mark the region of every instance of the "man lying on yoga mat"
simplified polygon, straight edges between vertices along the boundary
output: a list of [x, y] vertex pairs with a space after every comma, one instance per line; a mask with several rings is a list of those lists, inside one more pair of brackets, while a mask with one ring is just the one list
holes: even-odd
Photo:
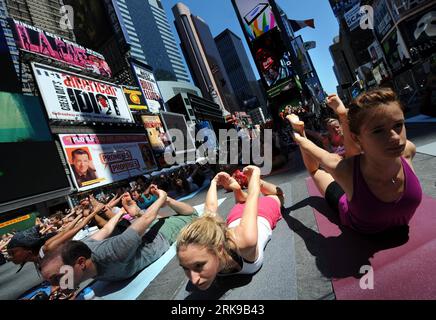
[[[191, 282], [201, 290], [206, 290], [211, 286], [217, 275], [244, 274], [254, 274], [260, 269], [263, 263], [263, 251], [271, 236], [272, 232], [281, 216], [280, 208], [283, 204], [283, 193], [278, 187], [260, 179], [260, 168], [253, 166], [247, 166], [243, 172], [248, 177], [248, 194], [243, 191], [235, 179], [225, 172], [218, 173], [212, 181], [205, 201], [205, 215], [183, 228], [177, 240], [177, 253], [180, 263]], [[225, 223], [217, 213], [218, 206], [217, 189], [218, 184], [234, 192], [236, 205], [232, 208]], [[264, 196], [259, 198], [261, 192]]]
[[[327, 103], [336, 110], [336, 114], [346, 115], [348, 111], [348, 117], [341, 116], [346, 151], [350, 157], [343, 159], [318, 147], [306, 138], [303, 122], [295, 115], [287, 116], [294, 130], [294, 139], [299, 144], [305, 165], [319, 190], [331, 207], [339, 213], [341, 223], [359, 232], [369, 234], [378, 233], [394, 227], [407, 225], [414, 214], [422, 199], [422, 190], [412, 165], [412, 160], [416, 152], [416, 148], [406, 137], [404, 116], [401, 104], [391, 89], [384, 88], [370, 91], [362, 94], [353, 101], [347, 110], [343, 104], [337, 96], [329, 96]], [[358, 145], [363, 152], [354, 156], [350, 155], [350, 145], [347, 141]]]
[[[123, 208], [133, 216], [140, 216], [120, 235], [104, 239], [104, 235], [99, 235], [99, 240], [89, 239], [82, 241], [72, 241], [68, 242], [46, 256], [41, 263], [41, 273], [43, 277], [54, 285], [58, 285], [60, 280], [64, 275], [61, 271], [61, 267], [65, 265], [73, 267], [74, 273], [74, 288], [82, 282], [92, 278], [98, 280], [115, 281], [127, 279], [139, 272], [155, 261], [165, 253], [176, 239], [181, 229], [199, 215], [192, 206], [175, 200], [167, 196], [166, 191], [154, 188], [150, 191], [158, 198], [145, 212], [141, 211], [129, 194], [124, 194], [122, 200]], [[155, 221], [160, 209], [167, 205], [178, 214]], [[111, 234], [109, 229], [106, 234]]]

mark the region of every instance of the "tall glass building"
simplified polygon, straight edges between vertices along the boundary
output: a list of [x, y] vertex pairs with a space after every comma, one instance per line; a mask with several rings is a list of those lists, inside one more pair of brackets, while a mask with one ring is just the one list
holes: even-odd
[[122, 19], [120, 19], [128, 33], [131, 46], [131, 53], [132, 57], [153, 67], [155, 76], [158, 81], [181, 81], [190, 82], [190, 78], [183, 62], [182, 57], [171, 30], [167, 17], [160, 0], [116, 0]]
[[215, 38], [215, 42], [222, 60], [231, 85], [240, 105], [245, 107], [247, 109], [257, 108], [261, 106], [266, 106], [266, 101], [260, 89], [246, 52], [243, 45], [242, 40], [228, 28]]

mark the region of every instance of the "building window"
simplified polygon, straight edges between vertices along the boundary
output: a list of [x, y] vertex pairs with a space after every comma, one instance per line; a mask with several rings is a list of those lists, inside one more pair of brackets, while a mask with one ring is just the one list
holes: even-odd
[[191, 105], [189, 99], [185, 98], [184, 97], [184, 101], [186, 105]]

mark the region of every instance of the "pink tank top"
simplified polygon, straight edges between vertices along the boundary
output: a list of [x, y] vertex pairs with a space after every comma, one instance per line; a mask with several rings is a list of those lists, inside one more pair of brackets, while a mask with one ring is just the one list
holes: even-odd
[[353, 184], [353, 198], [351, 202], [348, 201], [345, 194], [340, 198], [339, 205], [339, 210], [341, 223], [354, 229], [359, 232], [368, 234], [380, 232], [393, 227], [408, 225], [416, 210], [420, 204], [422, 199], [422, 189], [419, 180], [405, 159], [401, 158], [405, 178], [403, 195], [397, 201], [389, 203], [383, 202], [376, 197], [369, 188], [362, 175], [360, 168], [360, 156], [355, 156], [354, 161]]
[[[275, 200], [270, 197], [260, 197], [258, 201], [258, 216], [263, 217], [268, 221], [272, 231], [276, 226], [277, 222], [282, 218], [280, 206]], [[237, 204], [232, 208], [227, 217], [227, 225], [231, 224], [234, 221], [242, 217], [244, 208], [245, 208], [245, 203], [241, 204]]]

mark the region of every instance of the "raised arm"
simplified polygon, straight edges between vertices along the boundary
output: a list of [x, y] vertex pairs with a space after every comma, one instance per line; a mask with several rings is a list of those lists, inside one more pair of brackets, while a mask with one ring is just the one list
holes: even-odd
[[257, 219], [258, 215], [258, 202], [260, 191], [260, 178], [261, 172], [259, 168], [255, 166], [247, 166], [243, 171], [249, 180], [248, 187], [248, 193], [243, 213], [240, 224], [234, 229], [236, 243], [243, 257], [244, 258], [250, 261], [254, 261], [258, 255], [257, 247], [258, 235]]
[[[151, 193], [159, 197], [143, 214], [142, 212], [140, 217], [134, 221], [130, 227], [134, 230], [142, 237], [151, 224], [156, 219], [159, 209], [164, 206], [167, 200], [167, 193], [160, 189], [152, 188]], [[123, 208], [131, 215], [135, 216], [139, 215], [141, 210], [131, 198], [128, 193], [122, 197]]]
[[205, 212], [214, 213], [216, 214], [218, 209], [217, 187], [217, 184], [219, 175], [218, 173], [211, 181], [209, 189], [207, 193], [205, 204]]
[[296, 143], [298, 143], [302, 151], [306, 153], [311, 155], [316, 161], [320, 163], [324, 170], [331, 174], [335, 179], [335, 171], [338, 165], [342, 159], [339, 155], [331, 153], [319, 147], [307, 138], [305, 133], [304, 126], [304, 122], [300, 121], [298, 117], [294, 115], [290, 115], [286, 117], [291, 124], [294, 130], [293, 137]]
[[92, 212], [78, 223], [71, 229], [67, 231], [62, 232], [53, 237], [46, 242], [43, 247], [43, 251], [46, 253], [56, 248], [61, 244], [71, 239], [84, 227], [101, 211], [104, 206], [103, 204], [96, 206]]
[[351, 136], [348, 119], [348, 111], [340, 98], [336, 94], [328, 95], [326, 102], [329, 107], [337, 114], [340, 123], [342, 127], [344, 141], [345, 155], [346, 158], [352, 157], [361, 153], [361, 149], [354, 141]]
[[126, 213], [124, 209], [121, 209], [118, 213], [113, 216], [105, 225], [104, 227], [97, 232], [91, 236], [91, 239], [99, 241], [108, 238], [113, 232], [117, 224], [125, 213]]

